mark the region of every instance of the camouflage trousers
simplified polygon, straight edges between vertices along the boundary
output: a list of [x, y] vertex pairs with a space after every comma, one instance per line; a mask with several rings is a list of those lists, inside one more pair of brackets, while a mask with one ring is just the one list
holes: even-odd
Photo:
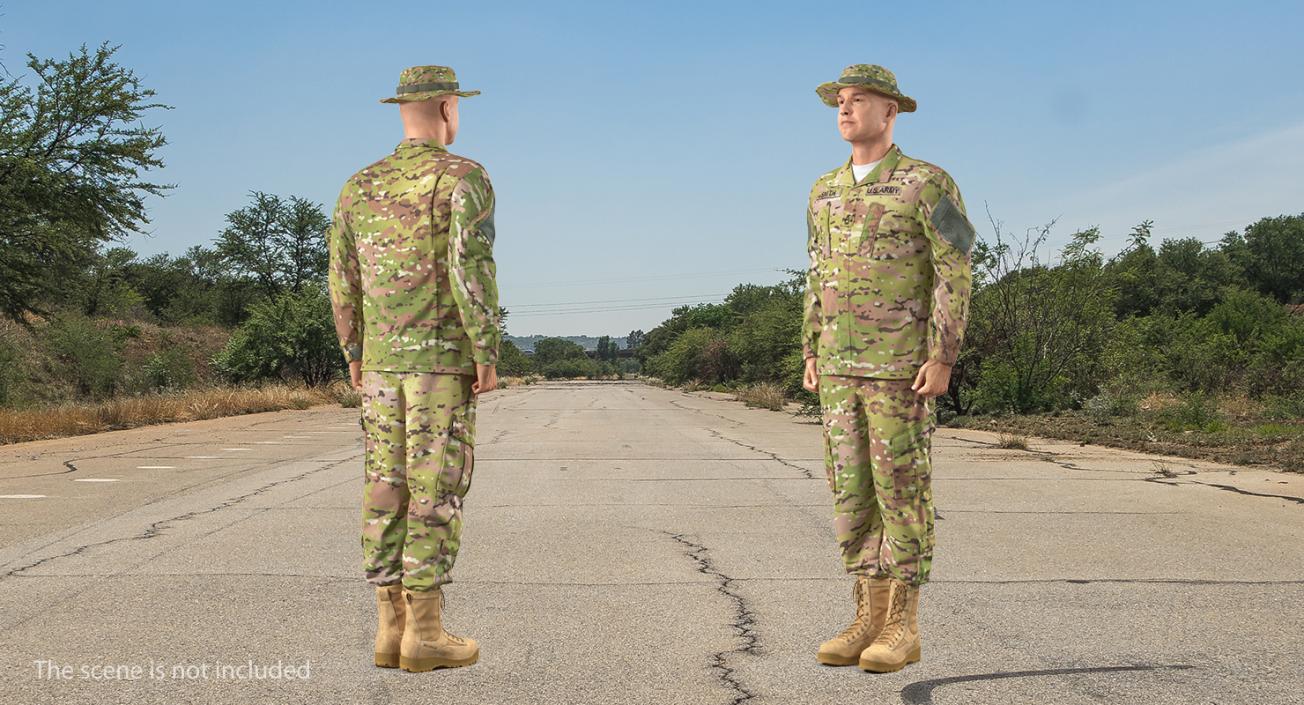
[[362, 539], [364, 573], [369, 583], [376, 585], [401, 584], [413, 591], [429, 590], [450, 581], [449, 575], [459, 550], [462, 525], [462, 505], [472, 481], [475, 414], [475, 398], [471, 393], [472, 377], [452, 374], [372, 371], [362, 371], [361, 416], [365, 445]]
[[834, 527], [847, 573], [877, 577], [892, 577], [918, 586], [928, 582], [934, 544], [934, 508], [932, 502], [930, 460], [931, 438], [934, 427], [931, 403], [911, 390], [913, 379], [886, 379], [821, 375], [820, 397], [823, 416], [826, 476], [834, 496]]

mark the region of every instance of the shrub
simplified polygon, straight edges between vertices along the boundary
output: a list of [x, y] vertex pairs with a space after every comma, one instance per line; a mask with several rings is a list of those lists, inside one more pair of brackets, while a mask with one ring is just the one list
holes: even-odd
[[503, 340], [500, 346], [497, 370], [500, 377], [523, 377], [534, 373], [534, 365], [532, 360], [527, 356], [511, 340]]
[[344, 362], [338, 347], [330, 301], [324, 287], [319, 284], [304, 286], [301, 293], [288, 292], [251, 306], [249, 317], [233, 335], [227, 346], [213, 358], [213, 368], [227, 381], [237, 383], [270, 379], [286, 380], [297, 376], [310, 386], [325, 384], [340, 374]]
[[141, 373], [144, 380], [150, 389], [156, 391], [179, 390], [191, 386], [195, 380], [195, 372], [193, 362], [183, 349], [174, 345], [166, 335], [162, 340], [163, 348], [149, 357], [144, 364]]
[[121, 381], [122, 361], [120, 355], [123, 335], [127, 333], [126, 329], [120, 328], [105, 330], [86, 317], [78, 314], [65, 314], [56, 318], [45, 331], [45, 338], [49, 353], [57, 362], [62, 372], [75, 386], [79, 394], [97, 399], [111, 397]]
[[593, 361], [586, 358], [577, 358], [573, 357], [555, 360], [542, 368], [543, 375], [548, 379], [572, 379], [582, 377], [598, 377], [598, 365]]
[[746, 406], [763, 408], [775, 411], [783, 410], [786, 400], [783, 388], [777, 384], [769, 383], [760, 383], [742, 388], [737, 394], [738, 399], [744, 402]]
[[1219, 417], [1216, 406], [1205, 393], [1198, 392], [1184, 395], [1179, 402], [1158, 412], [1156, 416], [1159, 424], [1172, 431], [1191, 431], [1214, 432], [1222, 430], [1226, 427]]

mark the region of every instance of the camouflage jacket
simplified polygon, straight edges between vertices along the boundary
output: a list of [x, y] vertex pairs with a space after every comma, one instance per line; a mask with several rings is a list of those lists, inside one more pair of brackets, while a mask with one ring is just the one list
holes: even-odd
[[494, 193], [484, 168], [474, 161], [450, 153], [435, 140], [405, 139], [387, 156], [357, 172], [343, 185], [329, 231], [329, 287], [339, 345], [347, 361], [362, 360], [362, 370], [409, 371], [474, 374], [475, 364], [496, 365], [501, 334], [497, 314], [496, 266], [491, 253], [494, 240]]
[[928, 358], [954, 365], [957, 358], [967, 316], [971, 286], [971, 256], [975, 233], [969, 222], [957, 186], [945, 171], [935, 165], [905, 156], [894, 144], [876, 168], [856, 184], [850, 161], [817, 179], [811, 191], [807, 216], [809, 266], [802, 333], [804, 357], [817, 357], [817, 369], [824, 374], [901, 379], [913, 377]]

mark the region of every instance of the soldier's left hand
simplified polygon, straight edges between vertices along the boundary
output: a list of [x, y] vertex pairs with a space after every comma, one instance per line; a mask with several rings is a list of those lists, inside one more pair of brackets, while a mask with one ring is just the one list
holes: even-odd
[[912, 389], [925, 398], [932, 398], [940, 395], [948, 391], [952, 367], [935, 360], [927, 360], [920, 369], [914, 382]]

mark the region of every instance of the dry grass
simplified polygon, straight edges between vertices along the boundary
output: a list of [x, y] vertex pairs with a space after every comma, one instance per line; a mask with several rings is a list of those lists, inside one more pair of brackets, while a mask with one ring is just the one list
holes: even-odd
[[1218, 403], [1218, 409], [1223, 414], [1238, 420], [1258, 419], [1264, 416], [1265, 406], [1262, 402], [1243, 396], [1221, 398]]
[[520, 386], [529, 386], [544, 379], [538, 375], [529, 375], [527, 376], [518, 376], [500, 377], [498, 381], [498, 387], [503, 389]]
[[1006, 449], [1029, 450], [1028, 440], [1026, 436], [1006, 433], [1003, 433], [998, 436], [996, 447]]
[[0, 409], [0, 444], [95, 433], [153, 424], [206, 419], [286, 409], [305, 409], [315, 405], [335, 403], [345, 407], [358, 407], [361, 396], [342, 381], [328, 386], [314, 389], [284, 385], [270, 385], [258, 388], [222, 387], [199, 389], [173, 394], [154, 394], [122, 398], [99, 403], [68, 403], [37, 409], [13, 410]]
[[1140, 401], [1138, 406], [1141, 411], [1159, 411], [1179, 404], [1181, 400], [1177, 395], [1165, 392], [1152, 392], [1145, 397]]
[[746, 406], [763, 408], [775, 411], [783, 411], [786, 400], [783, 388], [778, 385], [770, 383], [759, 383], [748, 387], [743, 388], [737, 392], [737, 399], [744, 402]]

